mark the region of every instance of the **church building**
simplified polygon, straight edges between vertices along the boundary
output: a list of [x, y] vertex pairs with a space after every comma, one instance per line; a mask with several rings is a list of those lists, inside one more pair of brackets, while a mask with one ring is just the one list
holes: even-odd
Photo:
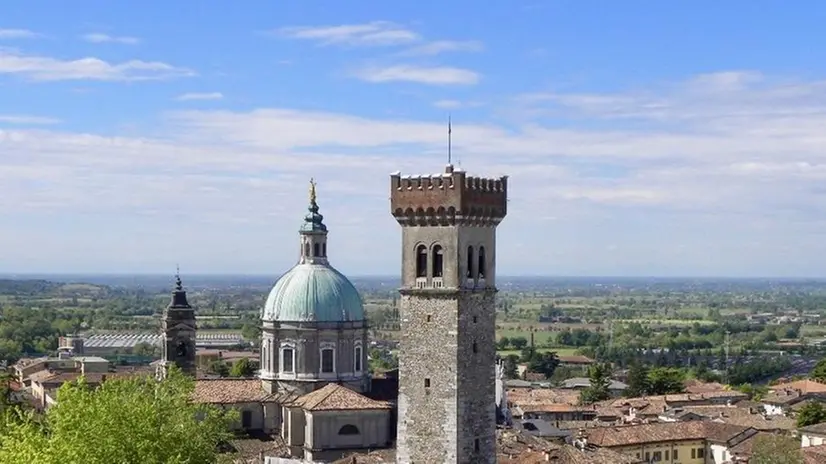
[[[279, 278], [269, 294], [261, 314], [262, 329], [259, 379], [196, 379], [195, 401], [238, 410], [241, 416], [237, 429], [250, 432], [279, 433], [293, 457], [316, 461], [333, 460], [354, 452], [392, 446], [392, 409], [389, 403], [369, 398], [371, 381], [367, 367], [367, 324], [361, 297], [351, 282], [331, 265], [328, 259], [328, 230], [319, 211], [315, 183], [311, 181], [308, 212], [299, 230], [298, 263]], [[179, 279], [172, 302], [164, 313], [163, 329], [166, 341], [162, 365], [177, 363], [187, 372], [191, 372], [190, 345], [194, 356], [195, 323], [194, 311], [186, 302], [186, 296]]]
[[[194, 400], [240, 411], [239, 430], [279, 435], [293, 457], [314, 461], [329, 461], [356, 452], [396, 446], [396, 463], [495, 463], [496, 454], [495, 294], [496, 290], [496, 228], [507, 214], [507, 177], [489, 178], [472, 177], [448, 164], [443, 174], [416, 176], [391, 175], [391, 213], [402, 229], [402, 264], [400, 298], [401, 327], [396, 405], [380, 400], [367, 367], [368, 326], [361, 297], [350, 281], [329, 263], [328, 230], [319, 211], [315, 183], [311, 181], [308, 211], [298, 232], [298, 263], [279, 278], [268, 295], [261, 313], [261, 367], [258, 379], [197, 379]], [[164, 366], [176, 363], [186, 372], [194, 372], [195, 317], [179, 279], [171, 302], [164, 314]]]

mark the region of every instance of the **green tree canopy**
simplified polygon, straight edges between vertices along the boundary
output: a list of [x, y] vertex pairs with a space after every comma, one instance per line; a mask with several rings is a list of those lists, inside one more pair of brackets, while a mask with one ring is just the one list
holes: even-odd
[[819, 382], [826, 383], [826, 358], [823, 358], [817, 363], [810, 373], [810, 377], [811, 379]]
[[529, 361], [528, 362], [528, 369], [529, 371], [543, 374], [547, 379], [553, 376], [554, 372], [559, 364], [559, 360], [555, 352], [533, 352]]
[[629, 397], [635, 397], [647, 395], [650, 390], [649, 373], [649, 369], [643, 365], [636, 362], [630, 366], [628, 373], [628, 387], [625, 392], [625, 395]]
[[648, 374], [649, 388], [649, 394], [654, 395], [659, 395], [676, 393], [680, 393], [684, 391], [684, 384], [685, 374], [682, 370], [675, 368], [669, 368], [662, 367], [651, 369]]
[[822, 422], [826, 422], [826, 410], [821, 403], [812, 402], [814, 403], [808, 403], [799, 410], [797, 415], [796, 424], [798, 428], [805, 427], [811, 425], [818, 424]]
[[235, 377], [250, 377], [254, 375], [256, 370], [252, 362], [247, 358], [242, 358], [235, 362], [232, 366], [230, 370], [230, 376]]
[[580, 394], [580, 403], [586, 405], [611, 398], [609, 388], [611, 381], [610, 377], [611, 371], [611, 367], [609, 364], [597, 363], [589, 367], [589, 376], [590, 386], [584, 389]]
[[73, 463], [96, 464], [158, 464], [213, 463], [218, 459], [218, 445], [230, 438], [229, 425], [238, 418], [234, 412], [224, 412], [207, 405], [193, 404], [190, 399], [195, 384], [174, 368], [166, 380], [159, 382], [150, 377], [111, 379], [98, 388], [91, 388], [81, 380], [62, 386], [58, 392], [56, 405], [49, 409], [42, 420], [35, 420], [35, 416], [27, 414], [7, 414], [0, 434], [0, 462], [7, 464], [54, 464]]

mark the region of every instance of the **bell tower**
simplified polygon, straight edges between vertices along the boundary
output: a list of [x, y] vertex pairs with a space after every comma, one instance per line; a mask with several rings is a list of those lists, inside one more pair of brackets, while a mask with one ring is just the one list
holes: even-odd
[[162, 358], [160, 375], [164, 376], [170, 365], [175, 364], [185, 373], [194, 376], [196, 369], [195, 355], [196, 351], [196, 321], [193, 307], [188, 303], [186, 292], [183, 287], [179, 272], [176, 276], [176, 284], [169, 304], [163, 313], [162, 326]]
[[404, 177], [399, 173], [391, 174], [391, 213], [402, 228], [402, 285], [400, 289], [400, 326], [397, 463], [496, 463], [495, 329], [496, 257], [496, 228], [507, 214], [507, 177], [493, 178], [472, 177], [448, 164], [443, 174]]

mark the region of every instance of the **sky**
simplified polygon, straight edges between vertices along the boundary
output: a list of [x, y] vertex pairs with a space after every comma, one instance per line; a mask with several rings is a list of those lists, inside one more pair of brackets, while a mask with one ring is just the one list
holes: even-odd
[[29, 0], [4, 2], [0, 16], [0, 273], [173, 273], [178, 263], [182, 273], [281, 274], [298, 260], [298, 228], [306, 211], [309, 178], [316, 179], [320, 208], [330, 232], [328, 250], [332, 264], [349, 275], [392, 275], [400, 273], [401, 229], [389, 213], [390, 172], [417, 175], [442, 171], [447, 160], [447, 117], [451, 117], [453, 162], [472, 175], [509, 175], [509, 210], [496, 235], [499, 275], [606, 276], [826, 277], [826, 61], [825, 2], [695, 0], [691, 2], [535, 0], [433, 2], [358, 0], [339, 2], [316, 0], [221, 2], [143, 0], [139, 2]]

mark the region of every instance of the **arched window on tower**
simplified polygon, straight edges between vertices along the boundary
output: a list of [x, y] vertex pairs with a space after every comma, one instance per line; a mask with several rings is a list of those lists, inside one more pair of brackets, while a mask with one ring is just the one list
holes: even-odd
[[322, 243], [322, 257], [326, 257], [327, 253], [326, 252], [326, 243]]
[[478, 253], [478, 268], [477, 272], [480, 279], [485, 279], [486, 275], [486, 257], [485, 250], [484, 246], [480, 246]]
[[320, 248], [320, 244], [318, 243], [314, 243], [313, 246], [313, 255], [314, 257], [318, 257], [321, 256]]
[[467, 257], [466, 262], [467, 266], [466, 273], [466, 279], [473, 279], [473, 263], [474, 265], [473, 247], [468, 245], [467, 250]]
[[434, 245], [432, 251], [432, 261], [433, 263], [432, 276], [437, 278], [443, 277], [443, 248], [439, 245]]
[[427, 249], [425, 245], [419, 245], [416, 250], [416, 278], [427, 277]]

